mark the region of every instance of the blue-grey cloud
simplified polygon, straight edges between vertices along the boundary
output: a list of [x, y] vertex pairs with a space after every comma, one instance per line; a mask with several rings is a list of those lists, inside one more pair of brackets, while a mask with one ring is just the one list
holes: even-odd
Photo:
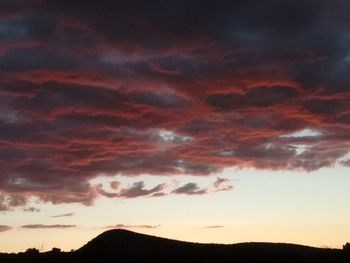
[[203, 189], [199, 187], [196, 183], [186, 183], [186, 184], [177, 188], [172, 191], [172, 193], [177, 194], [194, 195], [202, 195], [207, 193], [207, 189]]

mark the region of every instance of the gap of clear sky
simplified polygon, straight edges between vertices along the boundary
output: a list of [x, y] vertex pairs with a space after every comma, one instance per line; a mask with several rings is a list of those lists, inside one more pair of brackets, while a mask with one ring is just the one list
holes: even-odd
[[281, 1], [277, 0], [259, 1], [166, 0], [160, 1], [102, 1], [0, 0], [0, 251], [15, 252], [31, 247], [47, 250], [55, 246], [65, 250], [76, 249], [105, 229], [122, 228], [182, 240], [225, 243], [256, 241], [296, 243], [315, 246], [341, 247], [350, 235], [350, 213], [346, 203], [350, 198], [350, 87], [350, 2], [342, 0]]

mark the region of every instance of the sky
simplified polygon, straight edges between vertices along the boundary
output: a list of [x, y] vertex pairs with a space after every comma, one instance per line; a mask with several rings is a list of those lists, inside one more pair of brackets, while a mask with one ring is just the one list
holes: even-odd
[[103, 231], [119, 228], [170, 238], [199, 242], [231, 243], [257, 241], [294, 243], [322, 247], [340, 247], [350, 239], [350, 212], [347, 208], [350, 197], [350, 15], [350, 2], [345, 0], [308, 0], [226, 1], [200, 0], [109, 1], [0, 0], [0, 252], [19, 252], [34, 247], [44, 251], [58, 246], [64, 250], [76, 249]]

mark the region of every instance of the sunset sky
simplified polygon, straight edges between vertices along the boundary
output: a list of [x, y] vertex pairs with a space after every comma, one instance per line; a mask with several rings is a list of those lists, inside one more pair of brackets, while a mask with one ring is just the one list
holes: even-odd
[[44, 251], [58, 246], [64, 250], [76, 249], [106, 229], [120, 228], [170, 238], [200, 242], [231, 243], [254, 241], [283, 242], [323, 247], [340, 247], [350, 239], [350, 1], [344, 0], [229, 0], [154, 0], [150, 1], [30, 0], [0, 0], [0, 252], [19, 252], [34, 247]]

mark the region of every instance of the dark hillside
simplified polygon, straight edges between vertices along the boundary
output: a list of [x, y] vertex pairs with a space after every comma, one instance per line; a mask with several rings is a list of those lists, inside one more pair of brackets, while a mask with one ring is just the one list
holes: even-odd
[[333, 249], [324, 249], [291, 244], [269, 243], [244, 243], [228, 245], [216, 244], [205, 244], [185, 242], [151, 236], [137, 233], [125, 230], [111, 230], [103, 233], [98, 236], [76, 251], [67, 253], [61, 252], [57, 249], [49, 252], [40, 253], [33, 248], [24, 253], [12, 254], [0, 254], [0, 263], [27, 262], [34, 263], [48, 262], [52, 263], [61, 262], [69, 263], [74, 262], [153, 262], [234, 262], [240, 263], [247, 262], [251, 263], [260, 262], [278, 263], [301, 262], [334, 263], [341, 262], [341, 263], [350, 262], [347, 254], [347, 250]]

